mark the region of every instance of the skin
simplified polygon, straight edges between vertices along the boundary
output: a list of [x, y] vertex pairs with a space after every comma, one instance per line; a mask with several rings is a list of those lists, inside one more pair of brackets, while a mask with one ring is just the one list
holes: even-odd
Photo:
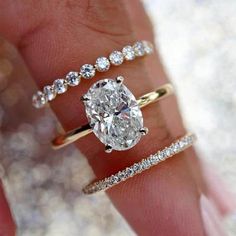
[[[112, 51], [140, 39], [145, 39], [153, 41], [153, 34], [151, 25], [140, 2], [136, 0], [128, 1], [117, 1], [99, 0], [95, 1], [57, 0], [45, 1], [23, 0], [6, 1], [0, 0], [0, 34], [2, 35], [16, 46], [24, 59], [35, 81], [40, 88], [47, 84], [51, 84], [55, 78], [62, 77], [69, 71], [79, 69], [80, 64], [93, 63], [98, 56], [107, 55]], [[202, 193], [207, 194], [208, 188], [202, 177], [200, 163], [193, 149], [190, 149], [159, 165], [107, 191], [108, 196], [119, 211], [126, 219], [138, 235], [157, 235], [170, 236], [175, 235], [188, 236], [195, 235], [200, 236], [205, 234], [204, 226], [200, 211], [199, 200]], [[143, 138], [137, 146], [125, 152], [113, 152], [107, 155], [104, 151], [104, 147], [93, 134], [76, 142], [77, 147], [84, 153], [98, 178], [103, 178], [122, 169], [168, 145], [176, 139], [186, 133], [179, 113], [175, 95], [158, 103], [146, 107], [143, 111], [145, 126], [149, 128], [149, 134]], [[168, 80], [157, 53], [144, 59], [142, 58], [112, 69], [104, 74], [99, 74], [91, 80], [82, 80], [79, 86], [71, 89], [64, 95], [59, 96], [50, 104], [65, 130], [69, 130], [87, 122], [84, 111], [84, 107], [79, 99], [97, 79], [121, 75], [125, 77], [125, 85], [138, 97], [169, 81]], [[14, 224], [9, 213], [7, 217], [13, 231], [6, 235], [14, 235]], [[223, 199], [219, 204], [224, 209]], [[6, 206], [6, 201], [1, 204]]]

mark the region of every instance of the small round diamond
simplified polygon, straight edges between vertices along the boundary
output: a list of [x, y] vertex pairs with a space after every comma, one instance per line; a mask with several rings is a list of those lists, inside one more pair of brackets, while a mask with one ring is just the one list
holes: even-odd
[[45, 86], [43, 90], [44, 93], [46, 98], [48, 101], [52, 101], [56, 96], [56, 92], [54, 88], [54, 86]]
[[140, 171], [140, 169], [141, 169], [139, 164], [137, 163], [135, 163], [132, 167], [132, 168], [135, 174], [136, 173]]
[[135, 52], [132, 46], [125, 46], [122, 50], [123, 55], [126, 60], [134, 60], [135, 58]]
[[134, 173], [133, 169], [128, 167], [127, 169], [126, 167], [126, 176], [129, 177], [133, 176]]
[[78, 72], [69, 72], [66, 77], [66, 82], [67, 80], [68, 85], [73, 86], [77, 86], [80, 82], [80, 76]]
[[67, 84], [65, 80], [63, 79], [58, 79], [54, 81], [54, 87], [57, 94], [61, 94], [66, 92], [67, 90]]
[[110, 68], [110, 64], [109, 60], [105, 57], [99, 57], [98, 59], [97, 57], [96, 64], [96, 68], [99, 72], [103, 72], [108, 70]]
[[152, 43], [151, 43], [148, 41], [142, 41], [144, 48], [146, 54], [148, 55], [153, 53], [153, 47]]
[[150, 160], [146, 159], [145, 158], [142, 162], [142, 167], [143, 169], [147, 169], [150, 168], [151, 165]]
[[123, 56], [123, 54], [119, 51], [114, 51], [110, 54], [109, 59], [110, 60], [112, 64], [117, 66], [122, 64], [124, 59]]
[[112, 175], [110, 178], [111, 183], [114, 184], [119, 182], [120, 181], [118, 177], [116, 175]]
[[135, 50], [135, 55], [139, 57], [140, 56], [144, 56], [145, 54], [145, 50], [144, 46], [142, 42], [136, 42], [133, 46], [134, 52]]
[[125, 171], [120, 171], [119, 173], [118, 171], [118, 176], [121, 181], [125, 179], [126, 175]]
[[81, 76], [86, 79], [89, 79], [95, 76], [95, 69], [93, 65], [89, 64], [85, 64], [81, 67], [80, 72]]
[[47, 102], [45, 95], [40, 91], [39, 91], [34, 95], [33, 95], [32, 99], [32, 103], [34, 107], [39, 108], [43, 107]]
[[163, 151], [159, 151], [161, 152], [158, 152], [158, 159], [162, 161], [165, 160], [165, 156]]
[[173, 148], [172, 146], [173, 150], [173, 152], [176, 153], [179, 151], [180, 147], [180, 145], [178, 141], [177, 143], [173, 144]]
[[155, 155], [151, 155], [150, 158], [150, 163], [153, 165], [158, 163], [158, 157]]

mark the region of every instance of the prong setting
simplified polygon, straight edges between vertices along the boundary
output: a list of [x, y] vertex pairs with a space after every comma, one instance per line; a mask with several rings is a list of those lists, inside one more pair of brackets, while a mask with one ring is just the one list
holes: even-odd
[[147, 127], [144, 127], [139, 130], [139, 131], [142, 135], [146, 135], [148, 132], [149, 131]]
[[124, 80], [124, 77], [122, 76], [117, 76], [116, 79], [117, 84], [122, 84]]
[[105, 144], [105, 152], [107, 153], [111, 153], [113, 149], [111, 145], [107, 144], [106, 146]]
[[86, 102], [90, 100], [86, 94], [82, 96], [81, 95], [81, 100], [82, 102]]

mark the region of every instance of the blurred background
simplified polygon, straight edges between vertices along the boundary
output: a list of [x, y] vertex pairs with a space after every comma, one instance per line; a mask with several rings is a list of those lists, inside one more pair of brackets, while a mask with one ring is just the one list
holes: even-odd
[[[47, 144], [53, 135], [57, 121], [48, 109], [40, 114], [31, 110], [30, 95], [25, 93], [24, 88], [26, 84], [34, 89], [34, 85], [21, 60], [14, 49], [4, 41], [0, 39], [0, 124], [1, 128], [0, 139], [1, 156], [0, 169], [0, 177], [2, 178], [13, 213], [18, 225], [18, 235], [30, 236], [93, 235], [129, 236], [134, 234], [103, 193], [92, 196], [83, 196], [81, 189], [93, 175], [84, 158], [78, 158], [79, 153], [73, 146], [66, 148], [59, 152], [52, 152]], [[162, 59], [170, 78], [176, 87], [180, 107], [187, 127], [197, 133], [200, 138], [196, 145], [202, 159], [218, 172], [232, 192], [236, 193], [236, 91], [236, 27], [236, 0], [178, 0], [144, 0], [145, 7], [152, 20], [157, 37], [156, 42], [159, 48]], [[236, 236], [236, 211], [234, 215], [228, 217], [223, 221], [229, 236]], [[5, 129], [10, 125], [16, 129]]]

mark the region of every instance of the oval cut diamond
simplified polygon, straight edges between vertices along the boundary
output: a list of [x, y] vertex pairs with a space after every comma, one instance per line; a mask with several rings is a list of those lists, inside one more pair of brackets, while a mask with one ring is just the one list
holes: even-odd
[[140, 130], [143, 126], [143, 119], [141, 111], [139, 106], [134, 96], [126, 86], [113, 79], [105, 79], [99, 81], [92, 85], [85, 96], [86, 96], [87, 100], [85, 102], [86, 114], [89, 121], [91, 127], [94, 133], [100, 140], [100, 141], [106, 145], [110, 145], [114, 150], [125, 150], [130, 148], [137, 144], [141, 137], [141, 133]]

